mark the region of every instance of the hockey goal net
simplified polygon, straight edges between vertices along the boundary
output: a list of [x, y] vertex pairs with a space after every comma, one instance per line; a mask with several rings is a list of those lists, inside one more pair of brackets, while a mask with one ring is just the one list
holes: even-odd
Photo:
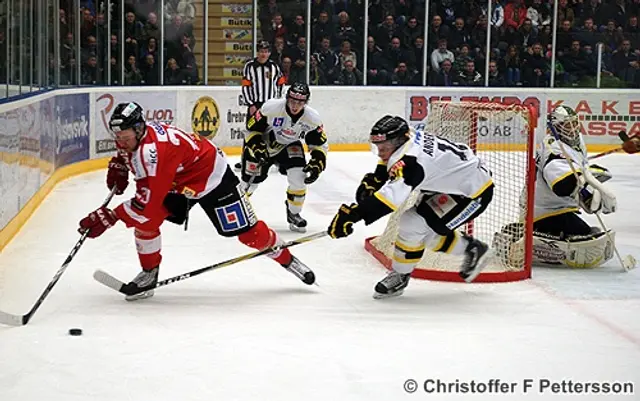
[[[533, 201], [535, 173], [534, 154], [534, 130], [538, 119], [535, 109], [519, 105], [505, 105], [497, 103], [467, 102], [431, 102], [424, 130], [454, 142], [464, 143], [471, 147], [490, 169], [495, 186], [493, 200], [483, 214], [459, 229], [483, 241], [493, 248], [490, 262], [474, 282], [503, 282], [529, 279], [531, 270]], [[420, 196], [420, 191], [414, 191], [407, 201], [391, 215], [384, 231], [380, 236], [369, 238], [365, 241], [365, 249], [386, 267], [391, 268], [391, 260], [398, 231], [398, 219], [403, 212], [416, 204]], [[418, 278], [443, 281], [462, 281], [458, 274], [462, 258], [448, 254], [432, 252], [428, 248], [411, 276]], [[518, 242], [518, 246], [505, 245], [499, 238], [509, 238], [511, 243]]]

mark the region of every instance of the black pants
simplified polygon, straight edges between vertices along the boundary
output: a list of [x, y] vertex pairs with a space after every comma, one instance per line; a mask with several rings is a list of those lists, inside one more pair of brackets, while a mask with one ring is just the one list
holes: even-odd
[[220, 235], [226, 237], [231, 237], [239, 235], [251, 229], [257, 222], [256, 215], [244, 192], [240, 190], [238, 177], [227, 167], [220, 184], [212, 191], [200, 199], [188, 199], [184, 195], [176, 193], [168, 193], [163, 203], [171, 215], [165, 219], [176, 224], [184, 224], [190, 209], [197, 204], [201, 206]]
[[259, 167], [256, 159], [250, 155], [247, 149], [243, 149], [242, 164], [242, 181], [249, 182], [254, 175], [255, 177], [251, 183], [258, 184], [262, 182], [267, 178], [269, 169], [271, 165], [276, 164], [281, 174], [285, 175], [290, 168], [299, 167], [304, 167], [306, 163], [304, 148], [300, 141], [296, 141], [287, 145], [275, 155], [269, 158], [266, 164]]
[[591, 227], [574, 212], [565, 213], [548, 217], [534, 222], [533, 227], [534, 231], [564, 238], [567, 236], [580, 235], [587, 235], [591, 234]]

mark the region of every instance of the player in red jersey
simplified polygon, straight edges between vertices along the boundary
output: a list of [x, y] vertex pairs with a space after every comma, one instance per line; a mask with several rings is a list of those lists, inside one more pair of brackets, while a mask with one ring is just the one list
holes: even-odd
[[[231, 170], [222, 151], [206, 138], [164, 124], [144, 121], [142, 108], [136, 102], [118, 104], [108, 124], [115, 137], [118, 153], [109, 163], [107, 185], [110, 190], [115, 186], [117, 194], [122, 194], [128, 185], [129, 170], [135, 176], [136, 192], [133, 198], [124, 202], [112, 210], [102, 206], [81, 220], [79, 231], [89, 230], [88, 238], [96, 238], [121, 220], [130, 228], [134, 228], [136, 246], [142, 270], [127, 286], [131, 292], [144, 292], [127, 297], [128, 301], [153, 296], [153, 288], [158, 280], [158, 273], [161, 260], [161, 240], [160, 227], [164, 220], [179, 224], [184, 224], [190, 208], [197, 204], [201, 206], [221, 236], [236, 237], [245, 245], [261, 250], [281, 243], [276, 233], [257, 217], [238, 179]], [[315, 274], [286, 249], [267, 255], [307, 284], [314, 284]]]

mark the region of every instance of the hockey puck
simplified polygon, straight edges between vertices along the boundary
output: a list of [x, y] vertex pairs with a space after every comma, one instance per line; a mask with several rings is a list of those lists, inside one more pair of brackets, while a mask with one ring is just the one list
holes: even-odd
[[69, 329], [69, 334], [73, 336], [78, 336], [82, 335], [82, 329], [76, 328], [71, 328], [73, 329]]

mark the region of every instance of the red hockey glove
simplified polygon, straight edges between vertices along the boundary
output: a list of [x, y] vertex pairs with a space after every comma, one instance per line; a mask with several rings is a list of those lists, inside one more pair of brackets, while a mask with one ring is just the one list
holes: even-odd
[[635, 135], [631, 137], [630, 136], [629, 140], [625, 141], [622, 146], [624, 151], [627, 153], [631, 154], [635, 153], [640, 152], [640, 135]]
[[95, 238], [103, 234], [107, 229], [112, 227], [119, 219], [113, 211], [104, 206], [91, 213], [80, 221], [78, 232], [82, 234], [89, 229], [88, 238]]
[[107, 183], [107, 187], [110, 191], [114, 186], [116, 189], [116, 194], [119, 195], [123, 194], [127, 187], [129, 183], [128, 178], [129, 171], [125, 163], [124, 158], [118, 155], [111, 159], [108, 165], [108, 170], [106, 182]]

